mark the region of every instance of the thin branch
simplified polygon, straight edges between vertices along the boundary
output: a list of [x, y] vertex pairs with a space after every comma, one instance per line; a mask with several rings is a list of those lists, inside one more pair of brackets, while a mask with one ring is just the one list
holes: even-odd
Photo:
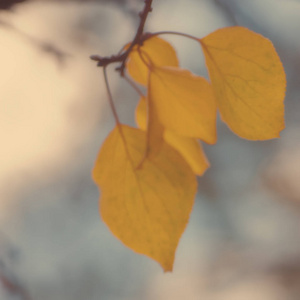
[[143, 11], [139, 14], [140, 18], [140, 23], [138, 28], [134, 39], [125, 53], [127, 53], [125, 58], [122, 62], [121, 66], [117, 69], [120, 71], [121, 76], [125, 75], [124, 74], [125, 64], [127, 57], [131, 51], [134, 46], [138, 44], [141, 45], [142, 43], [141, 37], [142, 37], [146, 20], [148, 15], [152, 10], [151, 4], [152, 6], [152, 0], [145, 0], [145, 5]]
[[120, 66], [115, 69], [119, 71], [122, 77], [124, 74], [125, 64], [129, 54], [135, 45], [141, 45], [143, 42], [143, 33], [146, 20], [148, 15], [152, 10], [152, 0], [145, 0], [145, 4], [144, 9], [140, 12], [139, 17], [140, 15], [140, 23], [134, 38], [130, 45], [126, 50], [125, 52], [122, 52], [116, 55], [113, 55], [109, 57], [102, 57], [98, 55], [94, 55], [90, 56], [90, 60], [91, 59], [98, 62], [96, 66], [105, 67], [112, 63], [120, 62], [121, 64]]

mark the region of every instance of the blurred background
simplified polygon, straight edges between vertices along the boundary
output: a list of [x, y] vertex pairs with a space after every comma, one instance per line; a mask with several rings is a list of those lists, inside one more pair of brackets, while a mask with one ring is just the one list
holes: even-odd
[[[0, 7], [0, 286], [0, 299], [52, 300], [56, 299], [73, 300], [85, 299], [94, 300], [174, 300], [178, 299], [235, 300], [300, 300], [300, 38], [300, 1], [292, 0], [153, 0], [153, 12], [148, 16], [146, 31], [174, 30], [202, 37], [220, 27], [235, 25], [245, 26], [271, 39], [280, 55], [287, 75], [286, 116], [286, 128], [279, 139], [261, 142], [252, 142], [238, 138], [222, 123], [218, 123], [218, 144], [204, 147], [212, 166], [199, 181], [199, 191], [189, 224], [177, 250], [173, 273], [164, 273], [157, 263], [126, 248], [111, 234], [99, 217], [98, 208], [99, 191], [91, 179], [91, 170], [101, 144], [115, 124], [109, 109], [101, 70], [89, 58], [90, 54], [110, 55], [118, 52], [122, 46], [133, 38], [139, 19], [137, 14], [143, 7], [143, 0], [53, 1], [47, 0], [8, 1], [1, 0]], [[109, 71], [110, 84], [120, 118], [125, 123], [134, 124], [133, 110], [139, 98], [129, 85], [123, 82], [111, 67]], [[176, 47], [182, 66], [207, 77], [200, 47], [185, 38], [163, 36]]]

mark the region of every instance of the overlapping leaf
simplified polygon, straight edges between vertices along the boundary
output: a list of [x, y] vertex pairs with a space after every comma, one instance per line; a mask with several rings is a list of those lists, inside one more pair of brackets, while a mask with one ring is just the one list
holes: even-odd
[[284, 107], [283, 103], [286, 83], [284, 70], [277, 54], [271, 42], [263, 36], [253, 32], [246, 28], [237, 26], [220, 29], [199, 40], [205, 55], [206, 62], [213, 87], [215, 92], [219, 110], [222, 118], [232, 130], [241, 137], [254, 140], [261, 140], [279, 137], [279, 133], [284, 127]]
[[135, 46], [129, 55], [128, 60], [126, 64], [126, 68], [130, 76], [137, 82], [143, 85], [147, 85], [148, 81], [148, 74], [149, 70], [144, 60], [149, 63], [149, 60], [151, 60], [152, 64], [156, 66], [179, 66], [179, 64], [176, 53], [175, 49], [166, 41], [158, 37], [154, 36], [145, 41], [141, 47]]
[[140, 169], [136, 168], [144, 154], [146, 143], [146, 133], [141, 130], [132, 128], [123, 124], [113, 130], [105, 141], [98, 156], [93, 172], [93, 179], [101, 190], [100, 209], [101, 216], [112, 232], [127, 246], [139, 253], [144, 254], [158, 261], [166, 272], [172, 270], [175, 252], [180, 237], [185, 229], [193, 205], [197, 184], [195, 176], [189, 166], [181, 156], [168, 143], [163, 143], [161, 150], [152, 160], [146, 159]]
[[[204, 78], [197, 76], [186, 70], [180, 69], [174, 66], [178, 65], [175, 51], [172, 46], [163, 40], [156, 37], [152, 37], [144, 42], [143, 46], [137, 48], [130, 54], [127, 66], [129, 74], [137, 81], [143, 84], [147, 77], [148, 120], [147, 133], [147, 147], [145, 157], [154, 155], [159, 151], [163, 137], [169, 137], [170, 141], [184, 152], [186, 156], [195, 165], [196, 158], [195, 155], [201, 153], [201, 168], [199, 165], [195, 168], [196, 174], [203, 174], [204, 170], [208, 167], [207, 161], [198, 142], [190, 141], [189, 138], [198, 138], [210, 143], [216, 143], [216, 105], [213, 92], [211, 86]], [[188, 155], [187, 149], [190, 149], [191, 155]]]
[[[169, 67], [153, 67], [149, 74], [148, 93], [148, 100], [153, 108], [152, 112], [160, 122], [164, 128], [183, 136], [189, 137], [198, 138], [208, 143], [212, 144], [216, 142], [216, 106], [213, 91], [210, 84], [204, 78], [197, 76], [186, 70]], [[151, 123], [149, 123], [148, 129], [151, 129]]]
[[[202, 175], [206, 170], [209, 166], [209, 163], [202, 148], [200, 143], [195, 138], [191, 138], [179, 135], [168, 130], [164, 130], [164, 140], [178, 151], [189, 164], [196, 175]], [[146, 98], [142, 96], [136, 109], [136, 121], [139, 127], [143, 130], [147, 130], [147, 115]]]

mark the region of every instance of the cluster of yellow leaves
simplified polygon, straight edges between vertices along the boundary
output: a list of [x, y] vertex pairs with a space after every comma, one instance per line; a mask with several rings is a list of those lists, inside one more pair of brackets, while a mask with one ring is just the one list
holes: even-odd
[[141, 46], [136, 45], [130, 53], [126, 66], [127, 71], [134, 81], [146, 87], [147, 94], [141, 98], [136, 109], [136, 120], [139, 130], [119, 123], [105, 141], [98, 156], [93, 173], [93, 178], [101, 189], [100, 212], [104, 221], [115, 235], [126, 245], [138, 253], [144, 254], [158, 261], [165, 271], [172, 270], [175, 252], [179, 240], [188, 222], [197, 188], [196, 175], [202, 175], [209, 166], [199, 140], [211, 144], [216, 143], [216, 118], [218, 109], [222, 119], [234, 133], [243, 138], [254, 140], [260, 140], [276, 138], [284, 127], [284, 114], [285, 74], [279, 58], [271, 42], [262, 36], [242, 27], [229, 27], [220, 29], [197, 41], [204, 53], [210, 81], [180, 68], [175, 50], [168, 42], [156, 36], [149, 37]]

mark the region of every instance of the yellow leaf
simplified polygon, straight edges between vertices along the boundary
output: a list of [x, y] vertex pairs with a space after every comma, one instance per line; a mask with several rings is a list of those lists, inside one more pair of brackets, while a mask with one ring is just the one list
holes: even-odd
[[[162, 124], [160, 120], [157, 117], [154, 105], [154, 103], [148, 101], [148, 107], [147, 112], [148, 110], [147, 127], [147, 139], [146, 150], [144, 158], [150, 157], [148, 158], [150, 158], [156, 155], [160, 150], [163, 143], [163, 138], [165, 129]], [[152, 91], [148, 90], [148, 98], [149, 96], [151, 92]]]
[[164, 271], [171, 271], [173, 264], [176, 247], [188, 221], [192, 209], [197, 186], [196, 178], [189, 166], [179, 154], [165, 142], [160, 152], [151, 160], [145, 160], [141, 169], [136, 168], [144, 154], [146, 143], [146, 132], [125, 125], [121, 125], [113, 130], [105, 141], [98, 155], [93, 172], [93, 179], [101, 190], [100, 208], [101, 216], [114, 235], [120, 239], [124, 244], [136, 252], [147, 255], [160, 263]]
[[[151, 64], [158, 66], [177, 66], [179, 65], [177, 57], [176, 52], [172, 46], [167, 42], [159, 37], [153, 36], [145, 41], [142, 46], [139, 47], [140, 50], [143, 54], [143, 58], [147, 60], [151, 59]], [[135, 46], [129, 55], [128, 60], [126, 64], [126, 68], [130, 76], [137, 82], [143, 85], [147, 85], [148, 79], [148, 68], [145, 63], [140, 57], [140, 55], [138, 51], [138, 46]]]
[[[206, 170], [209, 166], [209, 163], [203, 151], [200, 143], [196, 139], [182, 136], [178, 135], [177, 134], [167, 130], [164, 130], [164, 138], [166, 142], [178, 151], [189, 164], [196, 175], [202, 175]], [[142, 96], [136, 108], [136, 120], [137, 124], [142, 130], [146, 130], [147, 126], [147, 115], [146, 98]]]
[[211, 81], [215, 92], [218, 107], [223, 121], [227, 123], [231, 130], [241, 137], [253, 140], [261, 140], [274, 138], [279, 136], [280, 131], [284, 128], [284, 99], [286, 82], [284, 70], [280, 60], [271, 42], [266, 38], [246, 28], [240, 27], [229, 27], [220, 29], [199, 40], [205, 55], [206, 63]]
[[146, 99], [145, 97], [141, 97], [136, 108], [135, 113], [135, 117], [136, 123], [140, 129], [144, 130], [144, 132], [147, 128], [147, 120], [148, 116], [147, 111], [147, 104]]
[[[197, 76], [186, 70], [172, 67], [153, 67], [149, 75], [148, 94], [149, 103], [153, 106], [152, 112], [166, 130], [170, 130], [182, 136], [198, 138], [210, 144], [216, 143], [216, 105], [212, 88], [209, 82], [202, 77]], [[151, 122], [149, 122], [148, 130], [150, 130]], [[148, 114], [151, 115], [151, 110]]]
[[[140, 128], [145, 131], [147, 130], [147, 134], [146, 148], [144, 156], [140, 163], [140, 167], [146, 158], [151, 158], [157, 154], [160, 150], [163, 143], [164, 129], [159, 121], [153, 113], [146, 113], [152, 111], [153, 107], [152, 103], [148, 103], [148, 109], [147, 106], [146, 97], [141, 97], [138, 105], [136, 111], [136, 121], [139, 127]], [[147, 123], [151, 123], [151, 125], [148, 130], [147, 129], [148, 127]]]
[[196, 175], [202, 175], [207, 169], [210, 165], [207, 159], [200, 143], [196, 139], [178, 135], [170, 131], [166, 131], [164, 135], [165, 141], [179, 152], [191, 167], [193, 171]]

